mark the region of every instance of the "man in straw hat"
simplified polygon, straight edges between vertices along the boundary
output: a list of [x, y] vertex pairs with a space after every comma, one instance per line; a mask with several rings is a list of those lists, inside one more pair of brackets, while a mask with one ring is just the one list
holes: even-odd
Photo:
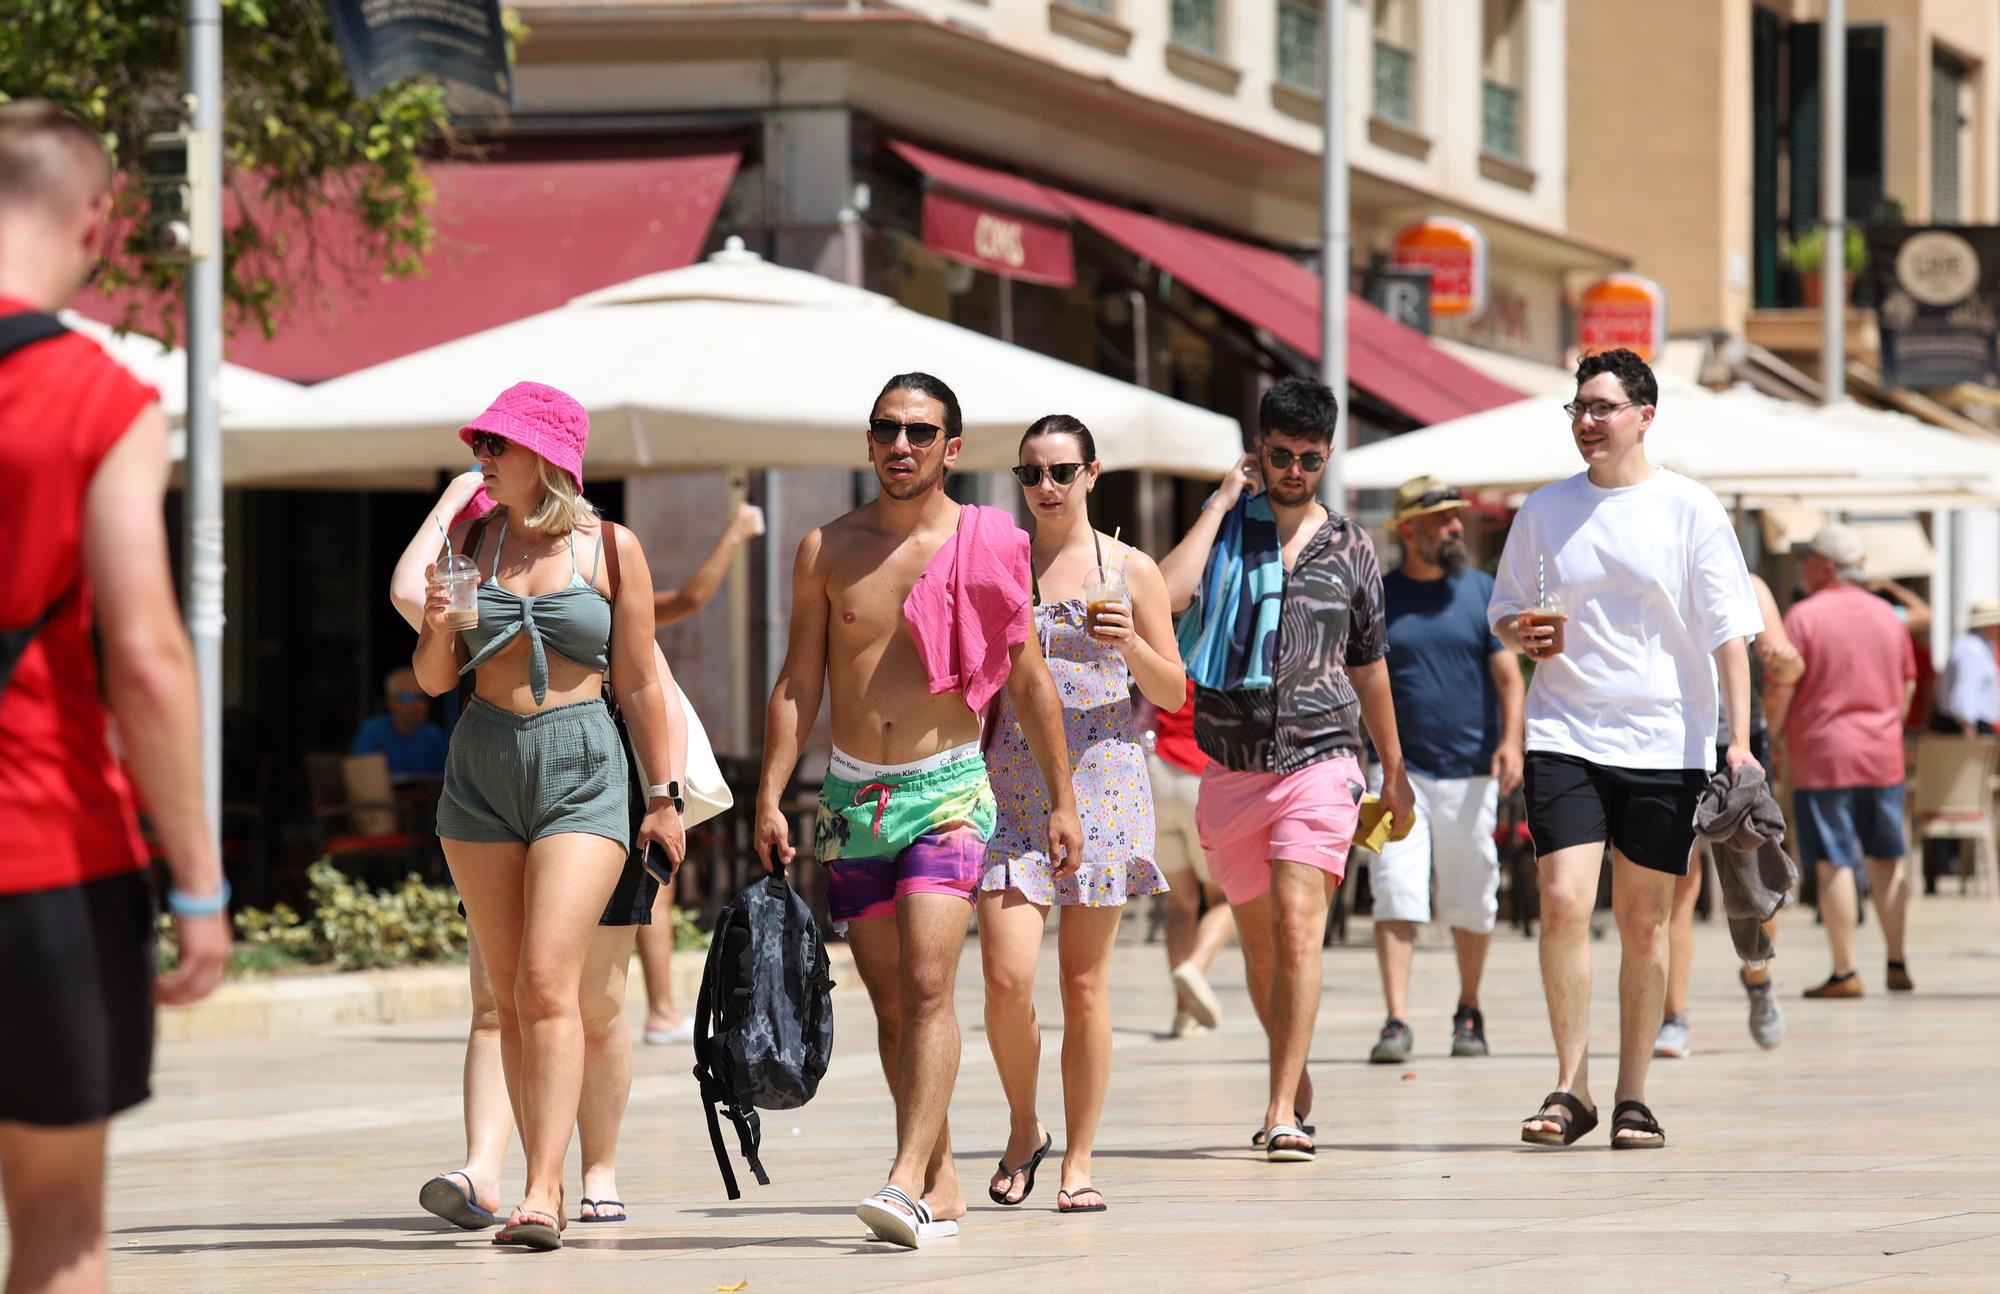
[[1873, 896], [1887, 946], [1887, 987], [1906, 992], [1912, 987], [1902, 956], [1907, 888], [1903, 866], [1903, 719], [1916, 682], [1913, 641], [1891, 607], [1861, 586], [1864, 545], [1858, 532], [1838, 522], [1825, 524], [1809, 543], [1795, 546], [1807, 595], [1785, 617], [1785, 631], [1805, 664], [1796, 684], [1772, 688], [1768, 718], [1776, 766], [1790, 771], [1799, 862], [1816, 869], [1819, 909], [1833, 955], [1832, 975], [1804, 993], [1807, 998], [1857, 998], [1864, 992], [1853, 960], [1858, 898], [1854, 873], [1866, 859]]
[[1499, 798], [1519, 786], [1523, 761], [1524, 685], [1517, 657], [1496, 639], [1485, 621], [1494, 581], [1486, 572], [1468, 568], [1461, 513], [1467, 504], [1457, 489], [1427, 474], [1397, 488], [1387, 528], [1401, 541], [1403, 564], [1383, 577], [1390, 683], [1417, 810], [1410, 834], [1386, 844], [1371, 864], [1375, 944], [1388, 1018], [1369, 1060], [1383, 1064], [1408, 1061], [1414, 1043], [1406, 1006], [1417, 925], [1432, 919], [1432, 870], [1436, 873], [1438, 917], [1451, 926], [1461, 982], [1450, 1044], [1454, 1057], [1488, 1054], [1478, 990], [1496, 917], [1499, 864], [1494, 834]]
[[2000, 601], [1981, 599], [1972, 601], [1962, 622], [1963, 631], [1954, 642], [1937, 704], [1942, 730], [1969, 735], [1994, 732], [2000, 721], [2000, 657], [1996, 657], [1996, 643], [2000, 643]]

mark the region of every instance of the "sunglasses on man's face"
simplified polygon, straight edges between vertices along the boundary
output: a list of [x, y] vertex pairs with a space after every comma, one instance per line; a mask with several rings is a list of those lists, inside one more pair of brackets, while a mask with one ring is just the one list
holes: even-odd
[[1033, 488], [1041, 483], [1044, 473], [1057, 485], [1068, 486], [1087, 465], [1079, 462], [1052, 464], [1045, 469], [1039, 466], [1025, 465], [1014, 467], [1011, 471], [1024, 487]]
[[870, 436], [876, 444], [886, 447], [894, 446], [899, 436], [905, 436], [912, 448], [921, 449], [930, 447], [944, 430], [938, 425], [920, 422], [902, 423], [886, 418], [871, 419], [868, 427]]
[[510, 442], [504, 438], [495, 434], [484, 432], [474, 432], [470, 440], [470, 446], [476, 454], [480, 454], [490, 458], [497, 458], [503, 455]]
[[405, 704], [410, 704], [427, 699], [426, 694], [420, 691], [398, 691], [392, 695], [395, 701]]
[[1328, 456], [1325, 452], [1311, 451], [1296, 455], [1291, 451], [1273, 446], [1265, 449], [1265, 458], [1272, 468], [1281, 471], [1289, 469], [1295, 458], [1303, 470], [1308, 473], [1319, 471], [1328, 462]]

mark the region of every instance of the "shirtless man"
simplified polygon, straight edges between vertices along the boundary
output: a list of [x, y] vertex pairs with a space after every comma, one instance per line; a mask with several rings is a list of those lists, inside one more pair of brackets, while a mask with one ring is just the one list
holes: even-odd
[[[817, 714], [823, 679], [831, 689], [833, 753], [815, 832], [815, 855], [828, 867], [828, 905], [846, 933], [878, 1020], [878, 1047], [897, 1107], [897, 1153], [886, 1185], [856, 1208], [877, 1236], [907, 1247], [954, 1234], [967, 1206], [952, 1160], [946, 1117], [962, 1050], [953, 997], [957, 968], [997, 811], [980, 749], [979, 667], [969, 667], [955, 690], [932, 691], [926, 660], [905, 617], [905, 603], [936, 554], [960, 532], [962, 507], [947, 496], [942, 485], [962, 446], [962, 421], [956, 396], [935, 377], [915, 372], [891, 378], [874, 404], [865, 444], [882, 489], [879, 498], [806, 535], [795, 560], [789, 650], [769, 704], [756, 830], [757, 850], [768, 871], [796, 856], [780, 801]], [[1006, 684], [1050, 793], [1049, 854], [1072, 872], [1081, 862], [1082, 832], [1074, 807], [1059, 696], [1032, 630], [1027, 538], [1008, 521], [1003, 566], [1011, 569], [1020, 600], [990, 632], [1008, 643]]]

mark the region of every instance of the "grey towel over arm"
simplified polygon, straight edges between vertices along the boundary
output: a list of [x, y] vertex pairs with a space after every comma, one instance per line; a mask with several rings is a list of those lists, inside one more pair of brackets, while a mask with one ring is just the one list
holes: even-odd
[[1740, 957], [1747, 962], [1764, 963], [1776, 953], [1762, 925], [1789, 902], [1801, 876], [1797, 865], [1783, 848], [1786, 824], [1761, 769], [1747, 766], [1737, 771], [1721, 770], [1714, 775], [1698, 801], [1695, 816], [1696, 831], [1714, 853], [1732, 940]]

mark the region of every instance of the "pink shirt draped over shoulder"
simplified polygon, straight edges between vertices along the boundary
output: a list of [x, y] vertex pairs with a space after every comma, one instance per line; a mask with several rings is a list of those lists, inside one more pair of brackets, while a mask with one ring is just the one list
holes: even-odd
[[1032, 631], [1032, 574], [1029, 537], [1004, 510], [964, 504], [955, 534], [939, 549], [914, 585], [902, 608], [934, 695], [959, 690], [970, 709], [979, 714], [1005, 683], [1010, 670], [1012, 648], [1026, 640]]

